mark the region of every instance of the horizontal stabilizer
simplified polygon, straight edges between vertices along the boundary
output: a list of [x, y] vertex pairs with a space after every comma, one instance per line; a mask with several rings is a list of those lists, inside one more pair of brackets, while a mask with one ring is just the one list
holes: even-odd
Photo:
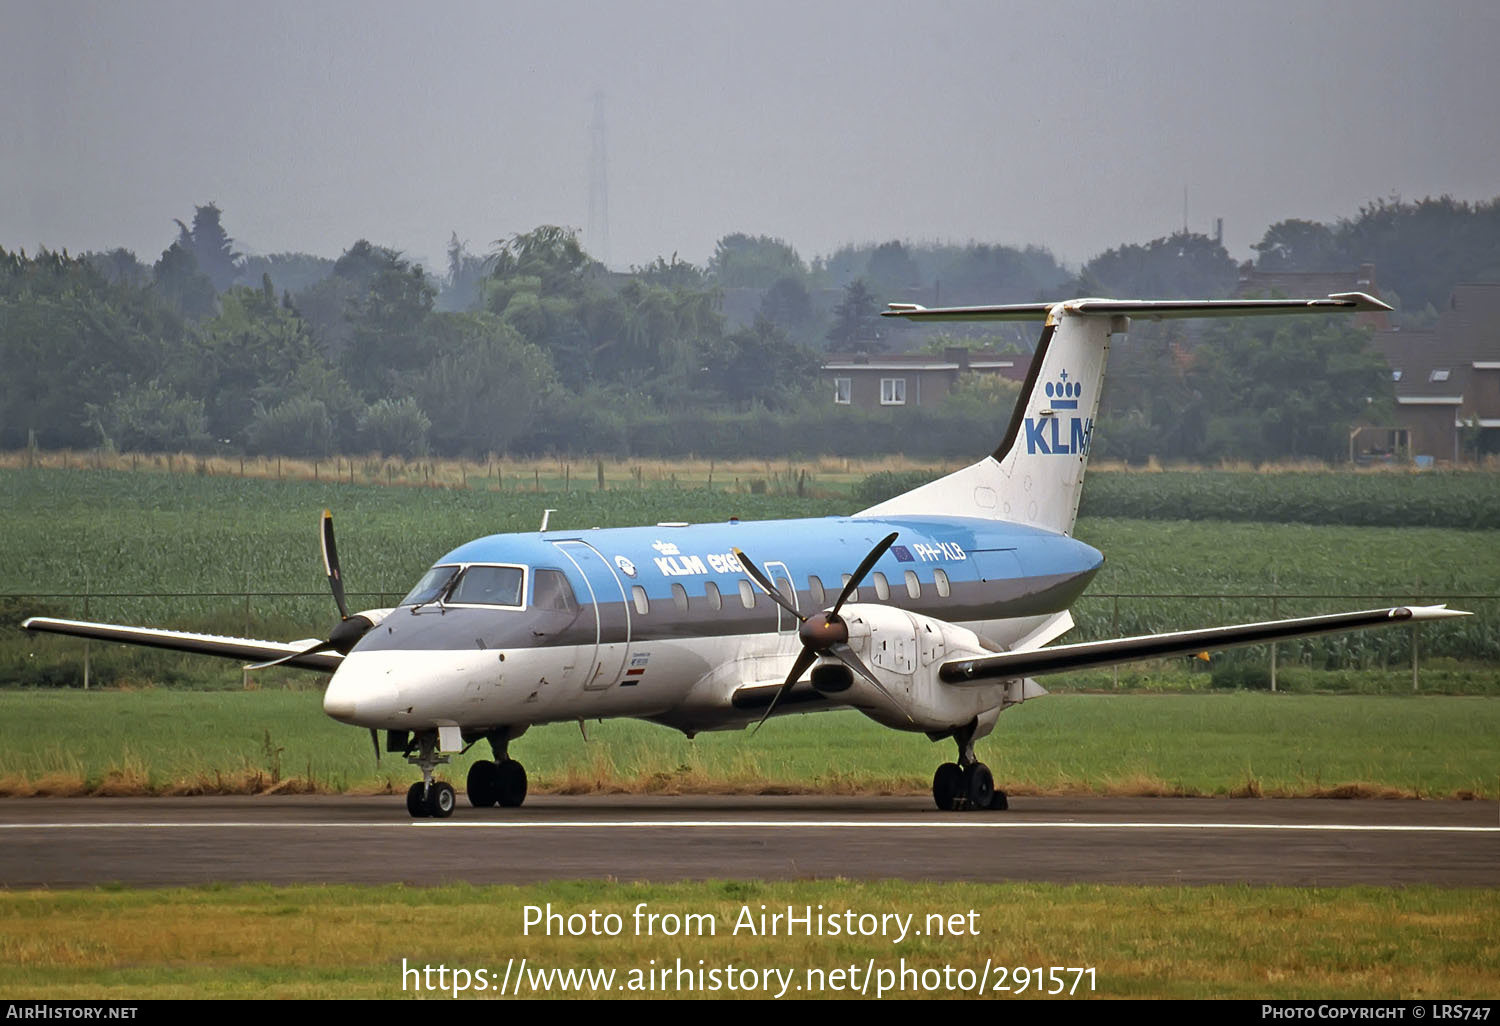
[[20, 625], [27, 630], [159, 648], [234, 659], [244, 662], [266, 662], [294, 655], [280, 665], [330, 672], [338, 667], [344, 657], [336, 651], [326, 651], [308, 655], [296, 655], [315, 643], [318, 639], [287, 643], [158, 629], [39, 617], [32, 617]]
[[946, 662], [939, 669], [939, 679], [951, 684], [1014, 678], [1115, 665], [1136, 660], [1195, 654], [1200, 652], [1267, 643], [1284, 639], [1472, 615], [1440, 605], [1400, 607], [1343, 613], [1074, 644]]
[[1037, 303], [985, 306], [929, 308], [914, 304], [891, 303], [881, 316], [905, 318], [916, 321], [954, 321], [1004, 320], [1045, 321], [1058, 306], [1070, 314], [1092, 316], [1123, 316], [1148, 319], [1304, 314], [1327, 312], [1365, 312], [1388, 311], [1393, 308], [1368, 294], [1353, 292], [1328, 295], [1325, 299], [1215, 300], [1123, 300], [1088, 298], [1052, 303]]

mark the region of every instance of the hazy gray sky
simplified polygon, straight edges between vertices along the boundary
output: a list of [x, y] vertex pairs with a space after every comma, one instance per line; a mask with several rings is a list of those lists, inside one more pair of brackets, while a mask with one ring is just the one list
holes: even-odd
[[125, 245], [153, 262], [197, 204], [217, 201], [230, 234], [254, 252], [302, 250], [334, 257], [360, 236], [436, 262], [452, 230], [482, 251], [492, 240], [545, 223], [587, 226], [592, 91], [606, 94], [611, 265], [644, 264], [660, 254], [705, 262], [718, 236], [735, 231], [782, 236], [808, 258], [852, 242], [900, 239], [1038, 243], [1072, 264], [1124, 242], [1143, 242], [1181, 227], [1186, 186], [1189, 227], [1206, 233], [1223, 216], [1226, 246], [1240, 258], [1274, 220], [1348, 217], [1376, 196], [1490, 198], [1500, 194], [1500, 9], [1494, 0], [1303, 2], [876, 2], [872, 0], [486, 3], [0, 0], [0, 246], [81, 250]]

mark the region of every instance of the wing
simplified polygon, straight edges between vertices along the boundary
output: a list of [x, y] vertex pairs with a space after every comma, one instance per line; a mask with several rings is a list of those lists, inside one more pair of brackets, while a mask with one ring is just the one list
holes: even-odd
[[1082, 643], [943, 662], [938, 675], [943, 682], [956, 685], [1092, 668], [1139, 660], [1191, 654], [1212, 650], [1261, 644], [1284, 639], [1472, 615], [1439, 605], [1387, 608]]
[[262, 662], [295, 655], [280, 665], [329, 672], [337, 668], [344, 656], [333, 650], [306, 655], [296, 655], [319, 641], [314, 639], [288, 643], [148, 628], [39, 617], [32, 617], [20, 625], [27, 630], [167, 649], [234, 659], [244, 662]]

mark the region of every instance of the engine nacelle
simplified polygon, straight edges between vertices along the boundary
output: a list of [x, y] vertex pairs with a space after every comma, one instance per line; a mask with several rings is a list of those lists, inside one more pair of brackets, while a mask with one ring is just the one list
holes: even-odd
[[839, 612], [849, 628], [849, 645], [888, 691], [889, 698], [832, 656], [821, 657], [811, 670], [810, 683], [831, 700], [858, 709], [877, 721], [892, 728], [942, 733], [961, 727], [978, 718], [993, 724], [995, 715], [1003, 708], [1037, 692], [1033, 683], [1029, 692], [1024, 681], [996, 681], [958, 687], [938, 680], [938, 669], [944, 661], [993, 654], [993, 649], [967, 628], [884, 604], [850, 603]]

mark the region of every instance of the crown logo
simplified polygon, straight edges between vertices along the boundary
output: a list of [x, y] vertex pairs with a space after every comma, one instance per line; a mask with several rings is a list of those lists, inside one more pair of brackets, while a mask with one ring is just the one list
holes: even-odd
[[1082, 385], [1075, 381], [1068, 381], [1068, 372], [1064, 370], [1060, 373], [1058, 382], [1047, 382], [1045, 386], [1045, 395], [1052, 400], [1053, 409], [1077, 409], [1082, 392]]

